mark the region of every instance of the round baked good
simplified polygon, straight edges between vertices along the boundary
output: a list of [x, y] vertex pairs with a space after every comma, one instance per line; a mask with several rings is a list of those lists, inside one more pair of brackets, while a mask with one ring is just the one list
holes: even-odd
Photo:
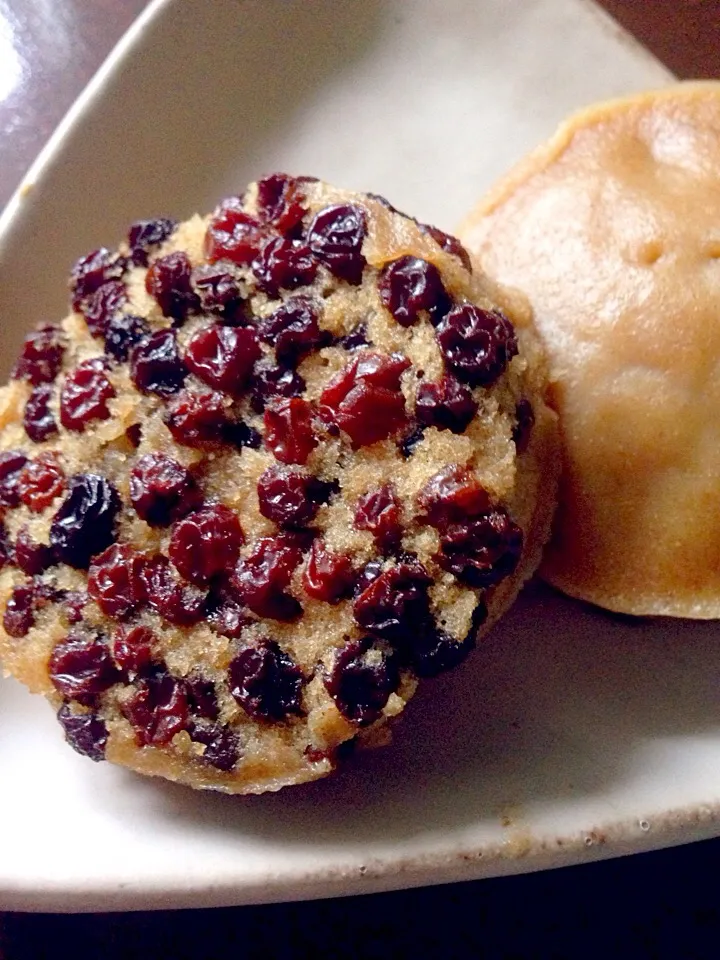
[[72, 311], [60, 324], [42, 326], [27, 337], [1, 404], [0, 496], [4, 514], [1, 654], [5, 669], [52, 702], [69, 743], [81, 753], [200, 787], [258, 793], [325, 776], [351, 743], [375, 744], [412, 695], [419, 679], [458, 665], [535, 567], [553, 503], [554, 416], [544, 404], [545, 371], [525, 306], [516, 312], [476, 273], [459, 241], [399, 213], [380, 198], [340, 191], [315, 180], [275, 174], [222, 202], [210, 217], [136, 222], [118, 250], [96, 249], [76, 263], [71, 275]]
[[459, 236], [492, 276], [523, 291], [531, 301], [550, 360], [553, 404], [560, 414], [565, 459], [554, 532], [542, 566], [543, 577], [566, 593], [622, 613], [703, 618], [720, 617], [720, 426], [715, 413], [720, 387], [720, 83], [697, 83], [681, 85], [589, 108], [568, 120], [551, 139], [498, 184], [463, 225]]

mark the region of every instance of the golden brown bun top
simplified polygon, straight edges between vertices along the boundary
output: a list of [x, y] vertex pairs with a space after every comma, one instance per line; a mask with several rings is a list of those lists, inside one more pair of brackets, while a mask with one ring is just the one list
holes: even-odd
[[528, 295], [551, 359], [554, 397], [564, 431], [565, 472], [554, 536], [544, 562], [544, 577], [567, 593], [621, 612], [708, 618], [720, 617], [720, 82], [679, 85], [591, 108], [569, 119], [550, 142], [533, 153], [496, 186], [462, 226], [459, 235], [490, 275]]

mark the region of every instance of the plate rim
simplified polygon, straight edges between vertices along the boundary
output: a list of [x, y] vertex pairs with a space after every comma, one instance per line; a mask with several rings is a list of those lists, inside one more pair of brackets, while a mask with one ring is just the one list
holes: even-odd
[[149, 0], [146, 6], [125, 31], [70, 106], [32, 162], [0, 212], [0, 259], [13, 228], [32, 196], [34, 188], [59, 155], [64, 141], [73, 131], [93, 102], [103, 91], [104, 87], [110, 82], [115, 71], [131, 53], [144, 32], [175, 0]]
[[[580, 832], [536, 838], [519, 830], [504, 841], [490, 845], [459, 847], [455, 850], [399, 857], [379, 857], [356, 866], [323, 867], [316, 870], [290, 870], [282, 874], [276, 871], [244, 880], [235, 875], [201, 884], [176, 875], [172, 883], [113, 881], [103, 884], [69, 886], [61, 881], [45, 882], [41, 889], [32, 880], [0, 891], [0, 908], [5, 911], [71, 913], [155, 911], [169, 909], [202, 909], [304, 901], [371, 894], [510, 876], [576, 866], [679, 846], [718, 837], [720, 801], [699, 807], [680, 806], [648, 821], [626, 818], [610, 821], [586, 835]], [[688, 826], [694, 835], [687, 837]]]

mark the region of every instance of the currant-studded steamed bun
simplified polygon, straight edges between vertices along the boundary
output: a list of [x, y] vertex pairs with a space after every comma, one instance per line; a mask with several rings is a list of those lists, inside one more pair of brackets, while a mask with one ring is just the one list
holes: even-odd
[[474, 272], [459, 241], [401, 214], [379, 197], [338, 190], [310, 178], [271, 175], [221, 203], [212, 216], [136, 222], [118, 250], [98, 249], [76, 263], [71, 275], [72, 313], [29, 334], [1, 400], [0, 497], [3, 512], [0, 653], [6, 670], [51, 701], [69, 743], [82, 754], [201, 787], [241, 793], [271, 790], [327, 775], [350, 744], [378, 743], [424, 677], [456, 667], [507, 605], [536, 564], [553, 502], [554, 420], [543, 402], [544, 368], [526, 313]]

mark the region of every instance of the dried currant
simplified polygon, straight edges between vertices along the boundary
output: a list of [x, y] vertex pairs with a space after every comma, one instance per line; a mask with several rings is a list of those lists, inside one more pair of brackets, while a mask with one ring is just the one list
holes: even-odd
[[301, 708], [301, 693], [304, 680], [301, 670], [288, 654], [283, 651], [275, 641], [267, 639], [240, 649], [229, 666], [229, 684], [231, 694], [250, 716], [256, 719], [282, 720], [290, 713], [299, 713]]
[[52, 383], [60, 370], [65, 352], [65, 339], [60, 329], [53, 325], [44, 325], [25, 337], [22, 350], [13, 370], [12, 375], [14, 379], [24, 379], [34, 386], [45, 383]]
[[62, 591], [59, 598], [68, 621], [71, 624], [79, 623], [83, 617], [83, 610], [89, 599], [88, 594], [83, 591]]
[[414, 640], [411, 661], [411, 666], [417, 675], [423, 677], [433, 677], [454, 668], [464, 661], [472, 650], [475, 645], [461, 641], [457, 641], [442, 631], [428, 629], [420, 632]]
[[210, 263], [225, 259], [241, 266], [250, 264], [257, 256], [268, 233], [267, 227], [257, 219], [244, 211], [242, 197], [232, 197], [223, 201], [215, 212], [209, 224], [205, 239], [205, 254]]
[[283, 365], [294, 366], [303, 356], [329, 341], [329, 336], [318, 327], [319, 308], [317, 303], [309, 297], [297, 296], [289, 299], [279, 307], [269, 316], [263, 319], [259, 325], [260, 337], [275, 348], [277, 358]]
[[124, 673], [132, 677], [148, 668], [153, 661], [153, 647], [157, 641], [155, 635], [149, 628], [142, 626], [124, 626], [117, 629], [113, 635], [112, 642], [112, 654], [117, 665]]
[[272, 538], [261, 538], [256, 541], [249, 555], [240, 559], [232, 575], [232, 585], [240, 602], [247, 606], [257, 615], [281, 621], [291, 621], [303, 612], [298, 601], [286, 591], [294, 571], [301, 561], [303, 553], [301, 545], [295, 537], [283, 534]]
[[455, 464], [446, 467], [430, 478], [418, 495], [417, 500], [424, 521], [442, 530], [446, 529], [448, 525], [466, 520], [487, 511], [490, 505], [489, 494], [481, 485], [472, 471], [459, 465]]
[[355, 579], [355, 575], [351, 559], [347, 556], [330, 551], [321, 539], [316, 539], [313, 543], [302, 578], [303, 586], [308, 595], [318, 600], [333, 604], [350, 595]]
[[257, 196], [256, 201], [259, 219], [264, 223], [271, 224], [279, 232], [285, 234], [294, 230], [300, 223], [307, 210], [304, 205], [305, 198], [300, 179], [281, 173], [275, 173], [257, 181]]
[[206, 584], [212, 577], [235, 566], [244, 537], [239, 520], [235, 512], [223, 504], [208, 504], [174, 524], [169, 547], [169, 557], [183, 578], [200, 585]]
[[369, 345], [367, 326], [362, 322], [353, 328], [349, 333], [337, 339], [336, 345], [350, 351]]
[[182, 251], [176, 251], [155, 260], [148, 269], [145, 282], [147, 292], [156, 299], [164, 316], [182, 322], [188, 314], [197, 310], [199, 306], [199, 301], [191, 283], [192, 265], [186, 253]]
[[15, 562], [14, 549], [4, 523], [0, 519], [0, 570], [9, 563]]
[[359, 323], [352, 330], [343, 337], [339, 337], [335, 342], [336, 346], [341, 347], [345, 350], [356, 350], [360, 347], [366, 347], [370, 344], [367, 333], [367, 326], [363, 323]]
[[153, 527], [164, 527], [199, 506], [201, 495], [199, 488], [189, 471], [174, 459], [160, 453], [143, 455], [133, 467], [130, 474], [129, 488], [131, 502], [139, 517]]
[[512, 438], [516, 445], [517, 452], [522, 453], [526, 450], [529, 443], [531, 433], [535, 423], [535, 418], [533, 408], [531, 404], [527, 399], [523, 398], [517, 404], [515, 413], [516, 421], [512, 434]]
[[121, 706], [122, 711], [134, 729], [137, 741], [141, 746], [148, 745], [163, 746], [168, 744], [176, 734], [186, 729], [189, 721], [189, 710], [185, 686], [182, 680], [169, 674], [165, 668], [159, 667], [153, 673], [138, 680], [132, 694]]
[[450, 376], [445, 375], [438, 383], [422, 383], [418, 389], [416, 401], [416, 417], [421, 424], [442, 430], [446, 429], [458, 434], [464, 431], [476, 415], [479, 406], [469, 387]]
[[149, 336], [150, 329], [146, 321], [138, 316], [127, 314], [118, 314], [109, 320], [104, 329], [105, 352], [119, 362], [124, 362], [128, 359], [131, 349], [142, 340]]
[[341, 370], [336, 376], [332, 378], [323, 392], [323, 402], [335, 410], [348, 395], [357, 381], [364, 381], [372, 386], [396, 391], [400, 391], [400, 377], [410, 366], [410, 361], [399, 353], [389, 355], [368, 351], [363, 351]]
[[127, 290], [123, 280], [110, 280], [101, 286], [82, 303], [81, 310], [91, 334], [96, 337], [104, 335], [108, 325], [119, 313], [121, 308], [127, 301]]
[[177, 221], [167, 218], [157, 218], [137, 221], [130, 226], [128, 234], [128, 245], [130, 249], [130, 254], [133, 264], [137, 266], [147, 266], [149, 253], [155, 248], [166, 241], [174, 232], [177, 227]]
[[213, 324], [196, 331], [188, 342], [185, 355], [185, 362], [189, 369], [204, 382], [214, 389], [236, 394], [241, 393], [247, 384], [254, 365], [261, 353], [255, 330], [248, 327], [234, 327], [217, 324]]
[[467, 250], [456, 237], [449, 235], [438, 228], [427, 224], [419, 224], [421, 230], [430, 236], [446, 252], [457, 257], [461, 262], [467, 271], [472, 273], [472, 265], [470, 256]]
[[142, 575], [146, 558], [128, 544], [114, 544], [93, 559], [88, 571], [88, 592], [107, 616], [122, 620], [136, 611], [146, 601], [145, 583]]
[[412, 456], [418, 443], [423, 439], [425, 427], [415, 425], [405, 435], [401, 437], [398, 443], [398, 447], [403, 458], [407, 459]]
[[473, 613], [471, 629], [463, 640], [458, 641], [436, 628], [435, 624], [430, 624], [413, 638], [412, 649], [410, 660], [414, 672], [420, 677], [433, 677], [454, 668], [464, 661], [475, 647], [477, 631], [487, 618], [487, 608], [481, 600]]
[[251, 266], [259, 288], [270, 296], [278, 296], [281, 289], [292, 290], [312, 283], [317, 273], [318, 263], [306, 243], [286, 237], [273, 237], [264, 242], [259, 254], [253, 261]]
[[130, 356], [131, 378], [138, 389], [145, 393], [152, 393], [164, 398], [170, 397], [181, 389], [187, 375], [187, 370], [179, 352], [175, 331], [168, 329], [162, 329], [156, 331], [133, 347]]
[[52, 548], [46, 544], [36, 542], [30, 535], [27, 527], [22, 527], [18, 532], [15, 543], [14, 555], [17, 566], [25, 573], [31, 576], [38, 575], [42, 573], [55, 562]]
[[229, 420], [224, 426], [222, 433], [223, 439], [228, 443], [240, 449], [246, 447], [253, 449], [259, 449], [262, 444], [262, 436], [255, 428], [250, 426], [242, 420]]
[[259, 507], [262, 515], [281, 526], [290, 527], [303, 527], [314, 518], [321, 503], [326, 501], [330, 491], [328, 485], [307, 474], [281, 466], [271, 466], [259, 478], [257, 488]]
[[359, 529], [371, 532], [379, 549], [383, 552], [387, 552], [395, 550], [399, 547], [402, 535], [401, 514], [401, 506], [392, 484], [387, 483], [379, 488], [371, 491], [359, 498], [355, 508], [354, 519], [355, 526]]
[[42, 384], [34, 387], [25, 405], [23, 417], [23, 424], [27, 435], [34, 443], [40, 443], [57, 434], [58, 430], [55, 418], [50, 408], [50, 404], [53, 394], [53, 387], [49, 384]]
[[20, 503], [20, 481], [21, 473], [27, 462], [27, 456], [20, 451], [11, 451], [0, 452], [0, 508], [17, 507]]
[[69, 492], [54, 517], [50, 529], [50, 543], [59, 561], [80, 569], [87, 569], [93, 556], [99, 553], [114, 541], [115, 518], [120, 508], [120, 498], [114, 486], [104, 477], [93, 474], [79, 474], [69, 481]]
[[35, 624], [35, 613], [36, 609], [43, 598], [36, 584], [32, 582], [27, 582], [14, 587], [6, 605], [3, 620], [3, 626], [6, 633], [10, 636], [16, 638], [24, 637]]
[[181, 582], [173, 573], [168, 558], [162, 555], [156, 555], [148, 560], [144, 566], [142, 572], [148, 603], [158, 614], [172, 624], [183, 626], [193, 625], [204, 618], [207, 602], [207, 591], [185, 582]]
[[111, 655], [109, 647], [101, 635], [88, 636], [81, 634], [70, 634], [56, 645], [50, 656], [48, 667], [50, 679], [58, 692], [64, 697], [88, 705], [92, 703], [96, 697], [117, 682], [120, 677]]
[[380, 441], [401, 429], [407, 422], [405, 399], [400, 386], [400, 376], [411, 364], [407, 358], [399, 354], [387, 355], [369, 352], [363, 352], [331, 379], [323, 391], [319, 402], [332, 412], [333, 419], [344, 432], [349, 435], [355, 448]]
[[228, 408], [223, 394], [209, 390], [197, 392], [183, 390], [169, 403], [164, 417], [164, 421], [176, 442], [183, 445], [195, 448], [213, 447], [224, 442], [229, 424]]
[[439, 271], [434, 265], [423, 259], [406, 255], [386, 265], [382, 270], [378, 279], [378, 287], [381, 301], [398, 323], [404, 327], [409, 327], [417, 321], [421, 311], [427, 312], [432, 322], [436, 325], [450, 309], [451, 301], [446, 291]]
[[366, 261], [361, 251], [367, 231], [367, 219], [365, 210], [357, 205], [341, 204], [325, 208], [317, 213], [308, 229], [308, 239], [310, 250], [317, 259], [328, 268], [333, 275], [354, 285], [360, 284]]
[[121, 277], [127, 268], [127, 261], [116, 253], [104, 248], [99, 248], [76, 260], [70, 275], [70, 287], [72, 295], [72, 305], [74, 310], [79, 310], [84, 299], [92, 294], [104, 284], [109, 281]]
[[259, 414], [263, 411], [268, 400], [274, 397], [287, 398], [299, 396], [304, 392], [306, 385], [304, 380], [295, 370], [279, 366], [273, 366], [257, 365], [252, 380], [251, 408]]
[[313, 425], [313, 411], [309, 401], [299, 398], [274, 398], [267, 404], [264, 414], [265, 436], [265, 445], [277, 459], [287, 464], [304, 464], [318, 442]]
[[105, 723], [95, 714], [91, 712], [77, 713], [73, 712], [68, 704], [63, 704], [57, 714], [57, 718], [63, 729], [66, 741], [76, 752], [97, 762], [104, 760], [108, 737], [108, 733]]
[[357, 597], [373, 582], [378, 578], [383, 571], [383, 560], [378, 558], [368, 562], [361, 571], [356, 581], [354, 589], [354, 596]]
[[[193, 268], [191, 280], [199, 299], [200, 306], [203, 311], [219, 315], [224, 322], [239, 323], [246, 319], [246, 303], [242, 296], [238, 281], [230, 269], [223, 269], [223, 263], [216, 264], [202, 264]], [[227, 263], [226, 267], [230, 268], [233, 266]]]
[[442, 534], [440, 553], [436, 558], [440, 566], [453, 574], [462, 582], [474, 587], [486, 588], [495, 585], [514, 572], [520, 559], [523, 543], [522, 530], [515, 524], [504, 510], [496, 509], [467, 521], [449, 525]]
[[192, 721], [188, 730], [190, 736], [193, 741], [203, 744], [205, 749], [200, 758], [204, 762], [224, 772], [229, 772], [235, 767], [241, 756], [240, 743], [237, 734], [228, 727], [217, 723], [210, 723], [206, 721]]
[[55, 498], [61, 494], [65, 487], [65, 474], [54, 453], [44, 453], [34, 459], [27, 461], [20, 473], [17, 480], [17, 491], [21, 502], [34, 512], [41, 512], [51, 504]]
[[190, 712], [195, 716], [203, 717], [212, 720], [216, 720], [220, 712], [215, 686], [213, 682], [204, 678], [200, 675], [191, 674], [185, 678], [185, 685]]
[[91, 423], [96, 420], [106, 420], [111, 416], [107, 401], [116, 396], [116, 391], [104, 372], [103, 359], [97, 358], [82, 363], [73, 371], [66, 376], [60, 395], [60, 421], [66, 429], [80, 433]]
[[427, 589], [431, 581], [424, 568], [418, 562], [405, 562], [386, 570], [371, 582], [354, 600], [353, 611], [356, 622], [364, 629], [387, 640], [394, 645], [407, 643], [409, 639], [428, 618], [429, 604]]
[[487, 386], [495, 382], [518, 351], [518, 344], [512, 324], [499, 310], [486, 310], [469, 303], [463, 303], [452, 308], [437, 328], [436, 337], [445, 361], [458, 379], [472, 386]]
[[343, 716], [350, 721], [365, 724], [371, 723], [379, 718], [390, 696], [398, 688], [399, 674], [395, 656], [381, 647], [369, 637], [350, 641], [335, 653], [331, 667], [324, 677], [325, 686]]
[[231, 594], [224, 586], [219, 589], [216, 587], [212, 592], [209, 603], [209, 611], [207, 615], [207, 622], [216, 633], [234, 639], [239, 639], [247, 625], [252, 621], [246, 610]]

